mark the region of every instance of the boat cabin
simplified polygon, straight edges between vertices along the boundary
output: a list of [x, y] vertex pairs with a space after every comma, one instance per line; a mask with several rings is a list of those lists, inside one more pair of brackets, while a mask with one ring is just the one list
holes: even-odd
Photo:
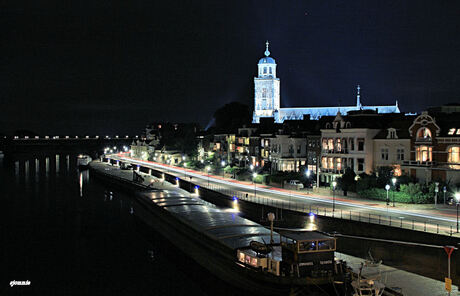
[[292, 274], [301, 277], [307, 276], [314, 277], [320, 277], [333, 273], [334, 265], [334, 253], [336, 249], [336, 238], [330, 236], [320, 232], [314, 231], [279, 231], [282, 250], [282, 271], [286, 274]]

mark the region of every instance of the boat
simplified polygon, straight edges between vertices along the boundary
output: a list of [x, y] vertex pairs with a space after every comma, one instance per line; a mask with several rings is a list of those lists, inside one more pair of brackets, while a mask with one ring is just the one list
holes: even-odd
[[[317, 231], [309, 231], [297, 232], [293, 231], [273, 232], [262, 225], [238, 216], [232, 209], [226, 210], [218, 208], [214, 205], [199, 198], [200, 187], [196, 187], [196, 193], [190, 194], [167, 182], [152, 182], [146, 179], [141, 182], [129, 172], [97, 161], [91, 163], [90, 168], [95, 175], [130, 191], [134, 196], [133, 211], [135, 215], [162, 235], [196, 262], [227, 283], [256, 295], [281, 295], [301, 290], [308, 294], [322, 289], [331, 291], [334, 280], [337, 275], [336, 270], [347, 270], [342, 265], [339, 269], [336, 264], [345, 264], [335, 260], [336, 238]], [[236, 208], [239, 200], [235, 200]], [[149, 175], [150, 180], [155, 178]]]
[[84, 169], [88, 168], [89, 164], [92, 160], [92, 158], [90, 156], [82, 154], [79, 154], [77, 158], [77, 167], [80, 169]]
[[385, 284], [381, 281], [381, 277], [380, 270], [377, 275], [363, 277], [363, 269], [369, 267], [379, 267], [380, 263], [377, 265], [373, 263], [368, 264], [367, 260], [365, 263], [361, 263], [358, 274], [356, 279], [352, 281], [351, 285], [354, 291], [353, 296], [382, 296], [385, 289]]

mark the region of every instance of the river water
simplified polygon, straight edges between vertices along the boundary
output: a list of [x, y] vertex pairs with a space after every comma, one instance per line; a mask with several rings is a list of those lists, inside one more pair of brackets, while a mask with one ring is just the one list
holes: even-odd
[[[164, 238], [146, 226], [131, 213], [132, 198], [123, 193], [116, 191], [90, 176], [88, 171], [78, 172], [76, 165], [76, 154], [34, 154], [30, 153], [0, 159], [0, 244], [0, 295], [236, 295], [241, 293], [213, 276], [175, 248]], [[11, 286], [11, 281], [31, 281], [29, 286]]]

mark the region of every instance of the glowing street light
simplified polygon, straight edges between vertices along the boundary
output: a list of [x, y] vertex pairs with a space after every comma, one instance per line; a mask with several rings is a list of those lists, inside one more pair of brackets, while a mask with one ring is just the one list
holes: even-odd
[[306, 171], [306, 177], [309, 178], [311, 174], [311, 172], [308, 168]]
[[337, 183], [338, 182], [334, 181], [332, 182], [333, 190], [333, 212], [335, 212], [335, 191]]
[[396, 184], [397, 180], [396, 177], [393, 177], [392, 179], [392, 183], [394, 188], [393, 195], [393, 207], [395, 207], [395, 198]]
[[389, 204], [389, 194], [388, 196], [389, 192], [390, 186], [389, 184], [386, 184], [385, 189], [387, 192], [387, 196], [386, 201], [387, 207]]
[[223, 159], [221, 162], [222, 170], [222, 176], [224, 179], [224, 169], [226, 165], [226, 163]]

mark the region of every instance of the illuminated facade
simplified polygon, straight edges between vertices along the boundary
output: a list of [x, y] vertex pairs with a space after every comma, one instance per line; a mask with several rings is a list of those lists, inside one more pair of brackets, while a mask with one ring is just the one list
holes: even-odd
[[[441, 181], [453, 184], [460, 184], [460, 113], [456, 112], [449, 113], [445, 112], [424, 112], [417, 117], [409, 128], [411, 143], [411, 148], [410, 159], [404, 161], [402, 167], [410, 172], [411, 176], [416, 178], [421, 182]], [[449, 109], [450, 106], [443, 106], [442, 110]], [[457, 110], [458, 106], [453, 106], [453, 110]]]
[[274, 118], [275, 122], [281, 123], [287, 120], [302, 120], [307, 114], [312, 119], [318, 119], [323, 116], [335, 116], [339, 111], [345, 114], [350, 111], [361, 110], [376, 110], [380, 113], [400, 113], [397, 101], [395, 105], [381, 106], [362, 106], [360, 98], [360, 86], [357, 87], [357, 101], [355, 106], [325, 107], [303, 107], [281, 108], [280, 99], [280, 79], [276, 77], [276, 69], [277, 65], [274, 59], [270, 55], [268, 48], [268, 40], [266, 46], [265, 56], [259, 60], [258, 67], [258, 76], [254, 78], [254, 84], [255, 88], [254, 97], [254, 102], [253, 123], [260, 123], [260, 118], [269, 117]]

